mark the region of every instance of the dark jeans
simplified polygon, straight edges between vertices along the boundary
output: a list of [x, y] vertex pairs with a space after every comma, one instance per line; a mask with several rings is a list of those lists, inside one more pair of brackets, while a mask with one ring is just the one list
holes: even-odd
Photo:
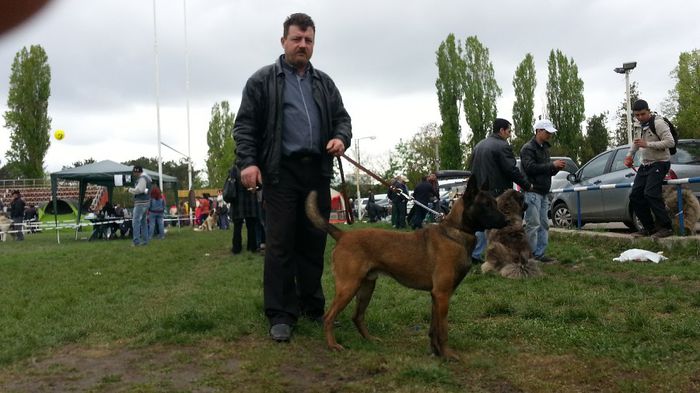
[[320, 159], [295, 159], [283, 158], [280, 163], [279, 183], [273, 184], [264, 184], [266, 223], [266, 245], [264, 275], [264, 303], [265, 313], [271, 325], [280, 323], [295, 324], [300, 314], [315, 317], [323, 315], [325, 303], [321, 281], [323, 270], [326, 233], [315, 228], [305, 214], [305, 201], [309, 191], [316, 190], [318, 194], [318, 207], [324, 219], [328, 220], [330, 213], [330, 179], [321, 176]]
[[23, 217], [13, 217], [12, 219], [13, 223], [12, 226], [12, 230], [16, 231], [17, 232], [12, 234], [16, 241], [17, 240], [20, 241], [24, 240], [24, 232]]
[[630, 202], [633, 210], [641, 222], [645, 229], [652, 232], [656, 229], [672, 229], [672, 225], [671, 220], [665, 206], [662, 194], [662, 184], [664, 179], [670, 168], [670, 162], [656, 162], [648, 165], [641, 165], [635, 178], [630, 196]]
[[405, 228], [406, 226], [407, 210], [407, 202], [406, 200], [402, 200], [395, 203], [394, 207], [397, 208], [397, 220], [396, 227], [399, 228]]
[[245, 220], [247, 239], [246, 250], [253, 252], [257, 251], [256, 231], [257, 217], [247, 217], [244, 219], [233, 219], [232, 252], [236, 254], [242, 252], [242, 227]]

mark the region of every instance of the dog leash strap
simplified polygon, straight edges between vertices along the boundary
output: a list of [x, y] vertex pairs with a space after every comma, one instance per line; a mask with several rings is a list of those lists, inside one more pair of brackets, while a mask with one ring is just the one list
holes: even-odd
[[[342, 157], [373, 178], [378, 181], [382, 184], [390, 188], [404, 197], [408, 200], [413, 200], [415, 204], [416, 204], [423, 208], [429, 212], [435, 215], [439, 218], [442, 218], [443, 214], [434, 210], [419, 202], [412, 197], [404, 193], [403, 190], [398, 189], [374, 173], [343, 153]], [[342, 171], [341, 174], [342, 177]]]

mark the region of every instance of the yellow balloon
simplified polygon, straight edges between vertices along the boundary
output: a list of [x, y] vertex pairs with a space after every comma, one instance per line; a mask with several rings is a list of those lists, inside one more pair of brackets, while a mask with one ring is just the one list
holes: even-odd
[[62, 140], [64, 138], [65, 134], [63, 130], [60, 129], [55, 131], [54, 136], [57, 140]]

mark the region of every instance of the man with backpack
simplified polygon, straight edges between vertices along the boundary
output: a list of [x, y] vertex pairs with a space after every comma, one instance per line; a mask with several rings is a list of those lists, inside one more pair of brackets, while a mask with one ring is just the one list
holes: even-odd
[[670, 168], [671, 149], [675, 149], [675, 140], [670, 123], [661, 117], [651, 113], [647, 102], [643, 100], [636, 100], [632, 108], [636, 120], [634, 124], [634, 140], [628, 152], [624, 162], [627, 167], [634, 167], [634, 155], [638, 150], [641, 155], [641, 164], [637, 171], [630, 196], [630, 203], [634, 212], [641, 222], [643, 226], [642, 230], [632, 234], [636, 237], [664, 238], [673, 235], [672, 222], [666, 209], [662, 195], [662, 186], [664, 179]]

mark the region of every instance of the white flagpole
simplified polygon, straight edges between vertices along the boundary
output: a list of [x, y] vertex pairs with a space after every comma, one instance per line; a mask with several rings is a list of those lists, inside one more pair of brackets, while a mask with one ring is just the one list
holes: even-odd
[[155, 84], [157, 125], [158, 164], [159, 185], [161, 190], [163, 190], [162, 156], [161, 153], [161, 128], [160, 117], [159, 94], [159, 62], [158, 45], [157, 34], [156, 11], [156, 0], [153, 1], [154, 48], [155, 66]]
[[[187, 11], [186, 0], [183, 0], [184, 22], [185, 53], [186, 91], [186, 106], [187, 128], [187, 141], [188, 179], [188, 191], [193, 190], [192, 179], [192, 170], [191, 149], [190, 116], [190, 98], [189, 100], [190, 93], [189, 51], [187, 35]], [[193, 215], [193, 209], [189, 208], [189, 213], [190, 223], [194, 224]], [[189, 192], [188, 197], [189, 199]]]

